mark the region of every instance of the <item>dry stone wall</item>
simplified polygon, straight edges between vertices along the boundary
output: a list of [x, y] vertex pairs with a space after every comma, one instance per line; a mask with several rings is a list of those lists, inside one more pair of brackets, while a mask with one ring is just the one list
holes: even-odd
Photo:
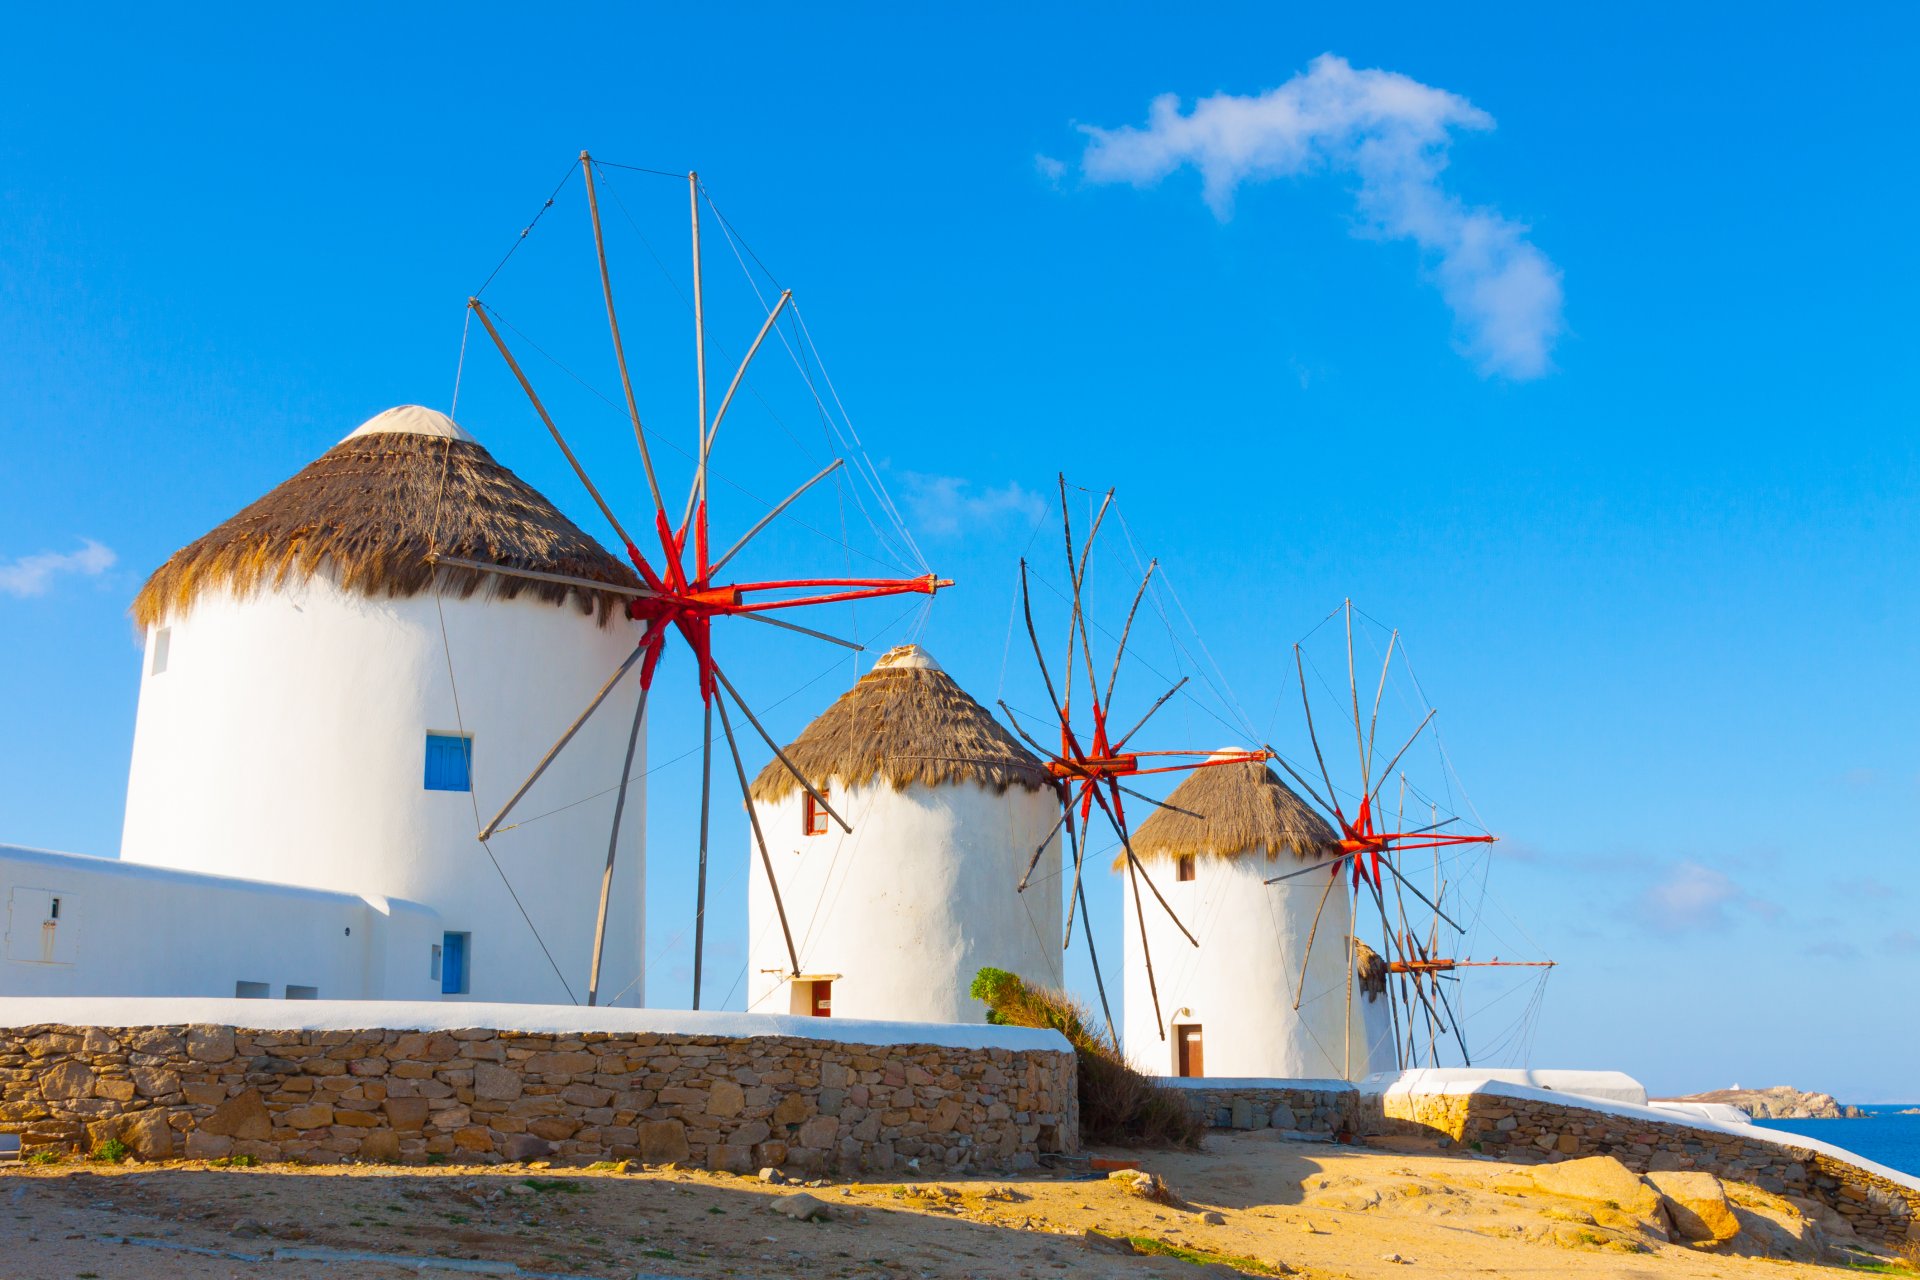
[[1863, 1236], [1895, 1243], [1920, 1237], [1920, 1192], [1814, 1149], [1748, 1138], [1683, 1124], [1654, 1121], [1567, 1104], [1493, 1094], [1388, 1094], [1378, 1099], [1384, 1113], [1380, 1123], [1392, 1130], [1441, 1133], [1453, 1141], [1505, 1159], [1521, 1161], [1556, 1161], [1602, 1154], [1611, 1155], [1638, 1172], [1699, 1169], [1722, 1178], [1749, 1183], [1776, 1194], [1812, 1198], [1836, 1210]]
[[1323, 1088], [1308, 1086], [1232, 1084], [1224, 1081], [1218, 1086], [1185, 1083], [1173, 1087], [1211, 1128], [1243, 1130], [1272, 1129], [1329, 1137], [1354, 1130], [1359, 1106], [1357, 1091], [1350, 1087]]
[[926, 1171], [1030, 1167], [1040, 1153], [1078, 1150], [1076, 1070], [1072, 1052], [908, 1045], [875, 1046], [784, 1036], [732, 1037], [661, 1033], [548, 1035], [476, 1028], [444, 1031], [252, 1030], [213, 1025], [124, 1028], [40, 1025], [0, 1029], [0, 1132], [18, 1133], [25, 1149], [94, 1149], [115, 1138], [144, 1158], [251, 1156], [261, 1160], [484, 1161], [524, 1159], [669, 1161], [740, 1172], [762, 1167], [887, 1170], [914, 1159]]

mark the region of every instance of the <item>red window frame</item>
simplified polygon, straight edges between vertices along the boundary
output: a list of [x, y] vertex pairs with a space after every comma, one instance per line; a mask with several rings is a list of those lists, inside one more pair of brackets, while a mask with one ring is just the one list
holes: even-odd
[[[829, 829], [830, 816], [827, 810], [815, 797], [811, 792], [803, 793], [803, 834], [810, 836], [826, 835]], [[823, 783], [820, 788], [820, 793], [823, 798], [829, 793]]]

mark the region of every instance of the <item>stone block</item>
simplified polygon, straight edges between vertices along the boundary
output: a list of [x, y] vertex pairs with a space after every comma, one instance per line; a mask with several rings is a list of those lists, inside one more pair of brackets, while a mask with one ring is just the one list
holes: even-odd
[[474, 1067], [473, 1095], [478, 1099], [512, 1101], [520, 1098], [523, 1090], [523, 1082], [520, 1073], [508, 1068], [482, 1063]]
[[549, 1116], [532, 1120], [527, 1125], [527, 1132], [550, 1141], [559, 1142], [570, 1137], [581, 1128], [580, 1122], [565, 1116]]
[[217, 1106], [226, 1100], [227, 1092], [224, 1086], [217, 1082], [188, 1081], [180, 1086], [186, 1101], [190, 1104], [204, 1106]]
[[188, 1057], [201, 1062], [216, 1063], [229, 1061], [236, 1056], [234, 1030], [229, 1027], [210, 1025], [197, 1025], [188, 1028], [185, 1050]]
[[714, 1081], [709, 1090], [706, 1109], [707, 1114], [722, 1118], [737, 1116], [745, 1107], [744, 1091], [737, 1082], [727, 1079]]
[[707, 1166], [710, 1170], [734, 1173], [749, 1173], [755, 1169], [753, 1147], [742, 1144], [714, 1144], [708, 1148]]
[[389, 1163], [399, 1160], [401, 1153], [401, 1137], [391, 1130], [381, 1129], [369, 1132], [359, 1141], [358, 1154], [362, 1160], [378, 1163]]
[[185, 1155], [187, 1159], [207, 1160], [220, 1159], [232, 1154], [235, 1145], [233, 1138], [206, 1133], [200, 1129], [188, 1132], [185, 1141]]
[[803, 1094], [794, 1093], [783, 1096], [773, 1111], [772, 1120], [775, 1125], [786, 1125], [799, 1124], [811, 1117], [815, 1110]]
[[89, 1097], [93, 1091], [94, 1077], [91, 1071], [79, 1062], [71, 1060], [62, 1060], [40, 1071], [38, 1077], [41, 1095], [49, 1101], [79, 1099]]
[[834, 1143], [838, 1126], [834, 1117], [816, 1116], [801, 1125], [795, 1140], [796, 1145], [809, 1148], [826, 1148]]
[[115, 1102], [123, 1103], [131, 1101], [135, 1095], [135, 1084], [131, 1079], [121, 1078], [96, 1078], [93, 1084], [93, 1093], [95, 1097]]
[[120, 1125], [120, 1140], [144, 1160], [170, 1160], [175, 1154], [175, 1136], [164, 1110], [146, 1110], [126, 1117]]
[[503, 1145], [503, 1154], [507, 1160], [519, 1162], [546, 1159], [552, 1152], [553, 1148], [548, 1141], [529, 1133], [513, 1134], [506, 1138]]
[[390, 1096], [382, 1101], [382, 1109], [393, 1129], [402, 1132], [418, 1132], [423, 1128], [429, 1113], [429, 1102], [423, 1098], [399, 1098]]
[[335, 1122], [335, 1114], [330, 1105], [315, 1103], [304, 1106], [292, 1108], [280, 1114], [277, 1118], [280, 1123], [297, 1130], [310, 1130], [329, 1126]]
[[456, 1149], [466, 1151], [490, 1151], [492, 1147], [493, 1137], [489, 1130], [478, 1126], [471, 1126], [457, 1130], [453, 1135], [453, 1144]]
[[655, 1164], [687, 1162], [690, 1153], [684, 1124], [677, 1120], [641, 1122], [637, 1127], [638, 1135], [636, 1145], [641, 1149], [643, 1161]]
[[261, 1141], [270, 1137], [272, 1122], [258, 1091], [249, 1088], [243, 1093], [225, 1101], [210, 1115], [199, 1121], [197, 1128], [204, 1133], [234, 1138]]

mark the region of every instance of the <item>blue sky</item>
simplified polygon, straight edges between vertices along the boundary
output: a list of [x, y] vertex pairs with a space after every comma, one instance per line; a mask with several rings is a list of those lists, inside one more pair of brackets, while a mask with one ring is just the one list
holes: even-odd
[[[1890, 1013], [1920, 970], [1915, 872], [1916, 397], [1910, 10], [1632, 6], [1593, 20], [1531, 6], [1483, 7], [1471, 21], [1424, 6], [1377, 6], [1362, 16], [1222, 5], [1178, 21], [1145, 8], [748, 10], [723, 22], [613, 7], [559, 19], [486, 6], [334, 20], [245, 9], [185, 19], [136, 9], [72, 24], [42, 9], [11, 20], [17, 58], [0, 93], [0, 840], [96, 853], [116, 850], [139, 667], [126, 604], [152, 567], [391, 403], [447, 404], [458, 360], [463, 305], [576, 153], [702, 175], [720, 208], [801, 302], [836, 386], [928, 558], [961, 585], [937, 602], [922, 637], [976, 696], [1034, 700], [1031, 666], [1005, 658], [1012, 574], [1060, 469], [1088, 488], [1116, 486], [1135, 542], [1159, 558], [1248, 718], [1299, 757], [1289, 646], [1346, 596], [1406, 636], [1460, 778], [1495, 831], [1491, 892], [1557, 968], [1529, 1050], [1534, 1064], [1621, 1067], [1662, 1090], [1789, 1081], [1858, 1100], [1909, 1099], [1920, 1030]], [[602, 389], [612, 387], [575, 182], [487, 296]], [[690, 779], [691, 711], [655, 719], [651, 875], [655, 1002], [684, 999], [691, 815], [663, 799]], [[461, 421], [589, 528], [602, 531], [497, 368], [472, 359], [463, 382]], [[813, 649], [745, 649], [759, 698], [791, 734], [853, 673]], [[638, 342], [668, 414], [685, 403], [686, 335], [670, 291], [628, 243]], [[743, 417], [722, 469], [758, 493], [810, 475], [806, 452], [765, 415]], [[745, 824], [726, 808], [712, 970], [741, 967]], [[645, 493], [615, 417], [556, 390], [631, 503]], [[652, 244], [684, 257], [670, 184], [636, 174], [615, 184]], [[756, 321], [739, 272], [715, 260], [715, 329], [736, 353]], [[1166, 745], [1219, 746], [1227, 731], [1197, 704], [1165, 723]], [[1118, 892], [1103, 876], [1093, 899], [1101, 938], [1118, 951]], [[1524, 992], [1468, 1024], [1484, 1044], [1499, 1039]], [[767, 552], [817, 562], [824, 545], [793, 533]]]

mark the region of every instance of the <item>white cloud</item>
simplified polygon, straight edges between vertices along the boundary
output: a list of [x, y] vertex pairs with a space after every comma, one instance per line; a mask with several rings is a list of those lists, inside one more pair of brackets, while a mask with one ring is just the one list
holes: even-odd
[[1037, 172], [1050, 183], [1057, 185], [1065, 173], [1067, 166], [1062, 160], [1038, 153], [1035, 157], [1035, 167]]
[[1469, 207], [1439, 182], [1456, 132], [1492, 129], [1494, 119], [1464, 98], [1393, 72], [1355, 69], [1344, 59], [1327, 53], [1283, 85], [1255, 96], [1220, 94], [1200, 99], [1184, 115], [1176, 94], [1153, 99], [1145, 127], [1081, 127], [1089, 139], [1080, 167], [1090, 182], [1152, 184], [1188, 164], [1200, 171], [1205, 200], [1220, 220], [1231, 216], [1235, 191], [1242, 183], [1326, 171], [1359, 179], [1354, 201], [1368, 233], [1414, 241], [1428, 257], [1431, 275], [1458, 321], [1460, 345], [1484, 373], [1526, 380], [1548, 373], [1553, 345], [1563, 327], [1561, 272], [1526, 236], [1528, 228], [1487, 207]]
[[1736, 882], [1723, 872], [1686, 859], [1674, 865], [1661, 879], [1646, 887], [1633, 903], [1632, 916], [1644, 927], [1657, 933], [1681, 933], [1722, 930], [1732, 925], [1736, 910], [1771, 919], [1779, 914], [1778, 906], [1743, 891]]
[[43, 552], [0, 563], [0, 592], [22, 598], [45, 594], [57, 576], [65, 574], [98, 575], [116, 563], [118, 557], [111, 549], [90, 539], [82, 539], [81, 549], [69, 553]]
[[1046, 507], [1044, 500], [1015, 483], [971, 493], [971, 482], [959, 477], [903, 472], [902, 479], [913, 527], [931, 537], [977, 536], [1007, 522], [1030, 525], [1039, 519]]

